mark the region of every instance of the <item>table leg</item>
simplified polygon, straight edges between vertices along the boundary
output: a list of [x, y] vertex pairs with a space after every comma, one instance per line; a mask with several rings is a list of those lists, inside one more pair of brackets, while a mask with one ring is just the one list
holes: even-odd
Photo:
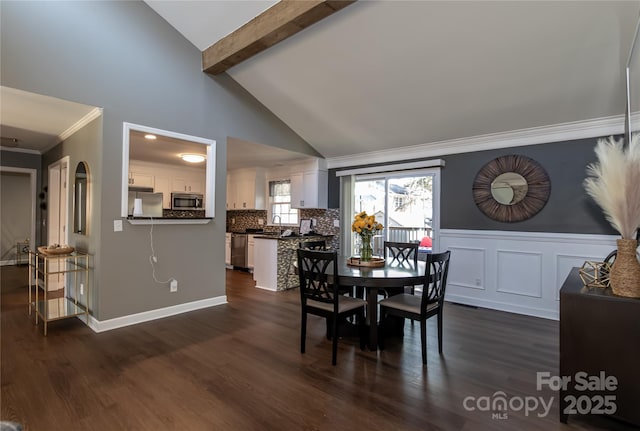
[[378, 327], [377, 322], [377, 288], [371, 288], [367, 290], [367, 320], [369, 324], [369, 349], [373, 351], [377, 350], [378, 346], [378, 336], [377, 331]]

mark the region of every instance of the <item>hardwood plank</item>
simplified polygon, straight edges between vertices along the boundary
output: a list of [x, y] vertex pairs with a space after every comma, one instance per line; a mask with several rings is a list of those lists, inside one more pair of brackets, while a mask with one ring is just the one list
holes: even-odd
[[355, 0], [307, 0], [303, 1], [295, 0], [282, 0], [244, 25], [203, 51], [202, 56], [203, 71], [215, 75], [219, 74], [264, 50], [293, 35], [332, 14], [355, 2]]
[[[340, 339], [337, 366], [331, 366], [331, 344], [325, 337], [324, 320], [310, 316], [306, 354], [299, 353], [299, 291], [270, 292], [254, 288], [250, 274], [227, 270], [228, 304], [97, 334], [76, 319], [52, 322], [47, 338], [27, 315], [27, 291], [21, 279], [28, 277], [25, 268], [1, 267], [0, 272], [1, 290], [1, 419], [22, 423], [26, 430], [219, 430], [480, 430], [624, 430], [633, 428], [603, 417], [570, 417], [568, 425], [559, 424], [557, 392], [535, 390], [536, 371], [558, 372], [558, 322], [488, 310], [445, 304], [444, 356], [438, 355], [435, 321], [428, 324], [428, 367], [421, 366], [419, 326], [406, 323], [404, 338], [389, 339], [385, 352], [361, 351], [357, 339]], [[490, 396], [500, 390], [511, 396], [539, 396], [555, 398], [548, 418], [511, 411], [507, 420], [492, 419], [490, 412], [466, 411], [462, 405], [466, 396]]]

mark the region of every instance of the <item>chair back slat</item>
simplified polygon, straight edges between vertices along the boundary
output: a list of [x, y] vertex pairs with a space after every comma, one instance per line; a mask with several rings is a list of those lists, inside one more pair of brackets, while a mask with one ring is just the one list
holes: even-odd
[[309, 241], [301, 241], [299, 244], [299, 248], [313, 250], [325, 250], [327, 249], [325, 240], [313, 240]]
[[432, 304], [437, 303], [442, 307], [444, 300], [451, 252], [447, 252], [427, 254], [425, 279], [421, 303], [421, 312], [426, 313], [427, 307]]
[[298, 270], [300, 285], [300, 292], [303, 305], [309, 299], [321, 302], [332, 303], [337, 303], [337, 290], [338, 284], [337, 275], [337, 252], [333, 251], [320, 251], [297, 248], [298, 266]]
[[385, 259], [389, 257], [391, 258], [391, 263], [394, 264], [404, 265], [411, 264], [416, 265], [418, 260], [419, 243], [415, 242], [396, 242], [384, 241], [384, 255]]

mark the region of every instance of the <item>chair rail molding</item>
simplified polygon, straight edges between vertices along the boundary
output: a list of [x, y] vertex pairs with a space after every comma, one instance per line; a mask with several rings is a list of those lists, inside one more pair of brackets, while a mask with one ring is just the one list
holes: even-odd
[[446, 301], [557, 320], [559, 316], [559, 291], [571, 268], [582, 265], [586, 260], [601, 261], [616, 247], [617, 235], [573, 234], [561, 233], [443, 229], [440, 233], [440, 249], [452, 252]]

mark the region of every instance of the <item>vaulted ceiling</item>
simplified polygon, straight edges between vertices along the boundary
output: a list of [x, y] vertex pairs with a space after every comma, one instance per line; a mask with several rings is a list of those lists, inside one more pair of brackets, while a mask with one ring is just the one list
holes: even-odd
[[[366, 1], [361, 0], [230, 69], [226, 72], [327, 158], [334, 157], [564, 123], [623, 115], [625, 103], [624, 69], [640, 10], [640, 2], [544, 1], [493, 2], [482, 1]], [[202, 51], [243, 23], [241, 8], [246, 15], [244, 22], [271, 6], [274, 2], [179, 2], [147, 0], [148, 4]]]
[[[640, 11], [640, 1], [374, 1], [360, 0], [225, 71], [325, 157], [331, 158], [417, 145], [433, 145], [455, 139], [623, 115], [625, 102], [624, 68]], [[147, 4], [202, 51], [274, 5], [276, 1], [184, 1], [146, 0]], [[30, 140], [40, 139], [40, 150], [51, 146], [74, 123], [61, 118], [55, 130], [20, 130], [18, 123], [6, 127], [7, 88], [3, 90], [2, 137], [27, 132]], [[68, 106], [64, 109], [79, 110], [78, 120], [93, 107]], [[236, 168], [243, 163], [241, 156], [233, 161]], [[252, 143], [236, 143], [240, 149]], [[234, 145], [229, 145], [229, 154], [233, 155]], [[282, 152], [271, 156], [286, 158]]]

